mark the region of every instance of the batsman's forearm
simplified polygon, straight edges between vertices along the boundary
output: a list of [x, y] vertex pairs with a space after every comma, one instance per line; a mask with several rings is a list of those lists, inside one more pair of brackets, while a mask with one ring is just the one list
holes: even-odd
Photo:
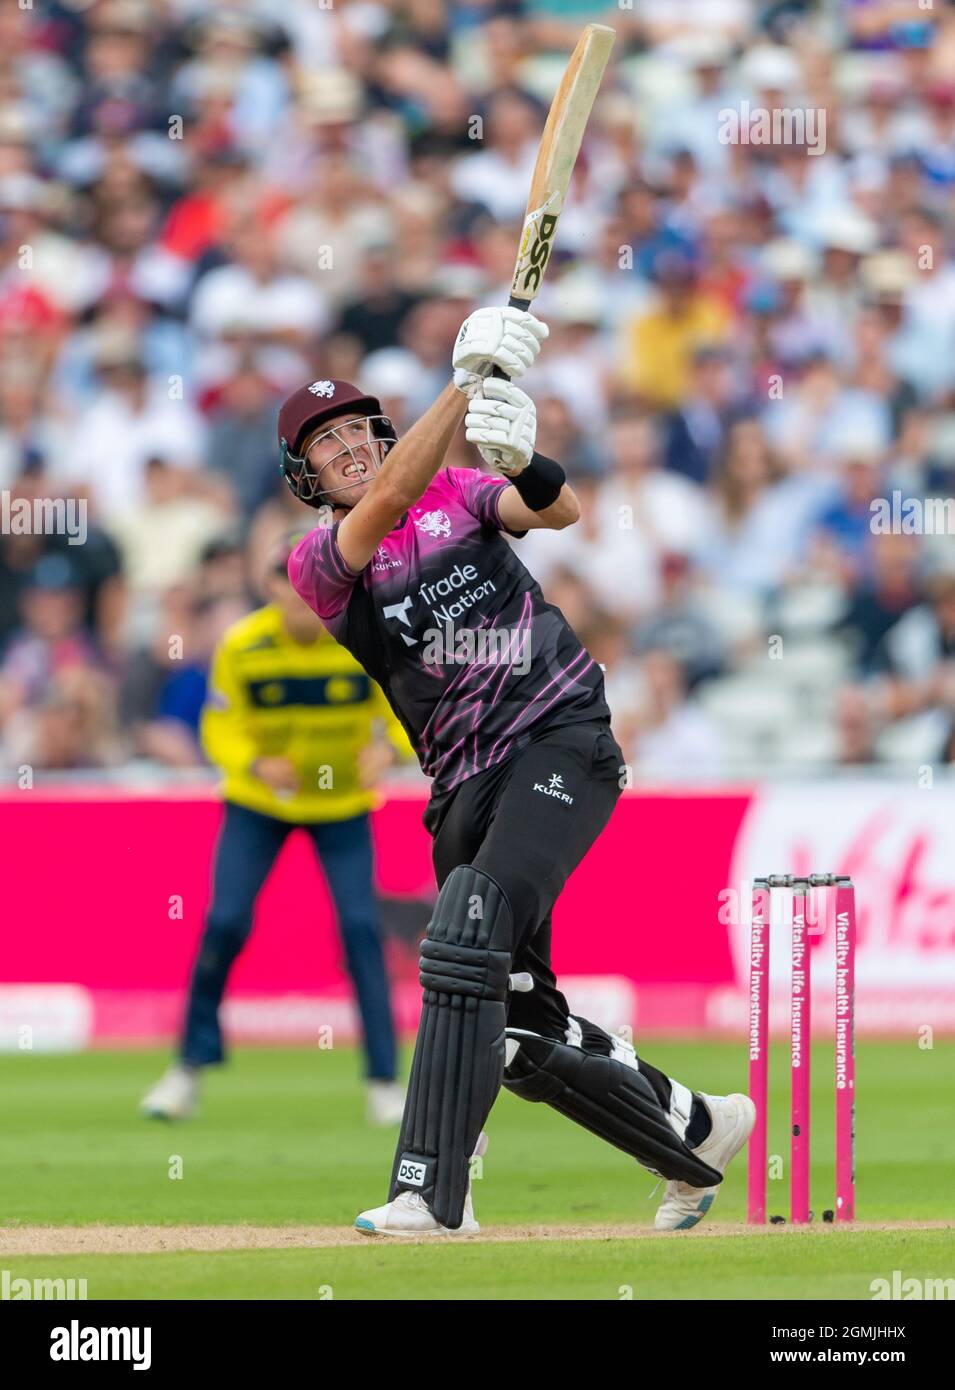
[[379, 473], [377, 483], [382, 491], [386, 490], [394, 498], [401, 509], [406, 509], [419, 499], [441, 466], [451, 442], [467, 411], [469, 399], [450, 382], [433, 404], [403, 436], [389, 453]]
[[537, 513], [539, 517], [543, 519], [551, 529], [563, 529], [575, 523], [580, 519], [581, 511], [580, 505], [575, 493], [566, 482], [562, 487], [559, 495], [553, 504]]

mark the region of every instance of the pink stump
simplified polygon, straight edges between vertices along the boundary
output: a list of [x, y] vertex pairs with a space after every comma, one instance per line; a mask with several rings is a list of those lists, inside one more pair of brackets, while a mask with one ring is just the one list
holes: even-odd
[[748, 1221], [752, 1224], [764, 1224], [766, 1220], [768, 1083], [770, 927], [770, 892], [765, 879], [756, 879], [753, 886], [750, 967], [749, 1030], [749, 1094], [756, 1107], [756, 1123], [749, 1142], [748, 1157]]
[[848, 878], [841, 877], [836, 879], [835, 900], [836, 928], [835, 1055], [836, 1119], [836, 1220], [842, 1222], [855, 1220], [855, 1077], [854, 1012], [856, 928], [854, 887]]
[[796, 878], [793, 882], [793, 902], [791, 980], [791, 1183], [790, 1218], [793, 1224], [807, 1223], [809, 1219], [810, 1173], [810, 1001], [811, 990], [810, 941], [806, 922], [808, 881]]

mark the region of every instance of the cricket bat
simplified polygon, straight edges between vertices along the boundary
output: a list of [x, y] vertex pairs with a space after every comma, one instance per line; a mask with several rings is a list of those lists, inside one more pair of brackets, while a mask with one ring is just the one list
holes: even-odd
[[524, 220], [508, 306], [527, 310], [540, 289], [550, 256], [558, 223], [584, 133], [615, 38], [614, 30], [604, 25], [588, 24], [578, 41], [552, 102], [541, 140]]

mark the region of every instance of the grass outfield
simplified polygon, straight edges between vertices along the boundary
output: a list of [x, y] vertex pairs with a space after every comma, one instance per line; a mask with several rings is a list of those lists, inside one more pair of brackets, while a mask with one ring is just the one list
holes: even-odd
[[[817, 1236], [793, 1233], [705, 1238], [698, 1234], [664, 1240], [534, 1241], [513, 1245], [480, 1244], [478, 1240], [398, 1247], [391, 1243], [346, 1248], [3, 1258], [12, 1278], [86, 1278], [89, 1299], [420, 1300], [645, 1300], [676, 1299], [869, 1300], [872, 1282], [900, 1267], [905, 1278], [955, 1278], [951, 1229], [905, 1233], [871, 1231]], [[828, 1242], [823, 1256], [818, 1241]]]
[[[175, 1128], [139, 1119], [135, 1103], [166, 1062], [165, 1054], [143, 1051], [91, 1053], [60, 1057], [25, 1054], [0, 1058], [0, 1255], [12, 1278], [87, 1278], [89, 1297], [176, 1298], [417, 1298], [871, 1298], [870, 1281], [901, 1269], [905, 1278], [955, 1278], [955, 1237], [951, 1229], [918, 1230], [918, 1223], [955, 1222], [955, 1137], [950, 1122], [950, 1080], [955, 1070], [955, 1042], [941, 1041], [929, 1051], [912, 1042], [864, 1043], [858, 1049], [858, 1222], [914, 1224], [908, 1229], [833, 1229], [820, 1223], [822, 1209], [833, 1205], [832, 1045], [814, 1048], [813, 1195], [818, 1225], [807, 1231], [745, 1231], [745, 1162], [735, 1161], [714, 1209], [712, 1220], [687, 1235], [640, 1237], [639, 1227], [652, 1228], [654, 1179], [625, 1157], [547, 1109], [502, 1094], [489, 1123], [490, 1149], [474, 1191], [476, 1213], [489, 1236], [519, 1233], [521, 1227], [578, 1227], [562, 1238], [403, 1245], [351, 1238], [347, 1231], [360, 1208], [384, 1201], [395, 1135], [365, 1127], [356, 1055], [346, 1049], [246, 1049], [208, 1078], [201, 1118]], [[121, 1255], [109, 1230], [80, 1233], [84, 1254], [14, 1254], [12, 1243], [26, 1226], [83, 1227], [251, 1226], [327, 1228], [316, 1239], [285, 1233], [299, 1248], [196, 1250]], [[687, 1083], [719, 1093], [745, 1086], [745, 1053], [739, 1044], [665, 1041], [646, 1046], [648, 1058]], [[787, 1056], [781, 1047], [773, 1057], [774, 1106], [769, 1153], [787, 1155]], [[786, 1178], [770, 1182], [770, 1207], [783, 1215], [789, 1204]], [[61, 1237], [51, 1230], [41, 1248], [57, 1251]]]

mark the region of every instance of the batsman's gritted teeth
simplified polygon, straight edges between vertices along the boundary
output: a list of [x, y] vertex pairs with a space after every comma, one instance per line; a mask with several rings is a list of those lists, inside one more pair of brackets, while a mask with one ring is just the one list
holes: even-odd
[[320, 424], [305, 445], [302, 453], [319, 482], [319, 486], [333, 507], [351, 508], [365, 495], [383, 460], [381, 444], [375, 440], [369, 441], [368, 416], [351, 411]]

